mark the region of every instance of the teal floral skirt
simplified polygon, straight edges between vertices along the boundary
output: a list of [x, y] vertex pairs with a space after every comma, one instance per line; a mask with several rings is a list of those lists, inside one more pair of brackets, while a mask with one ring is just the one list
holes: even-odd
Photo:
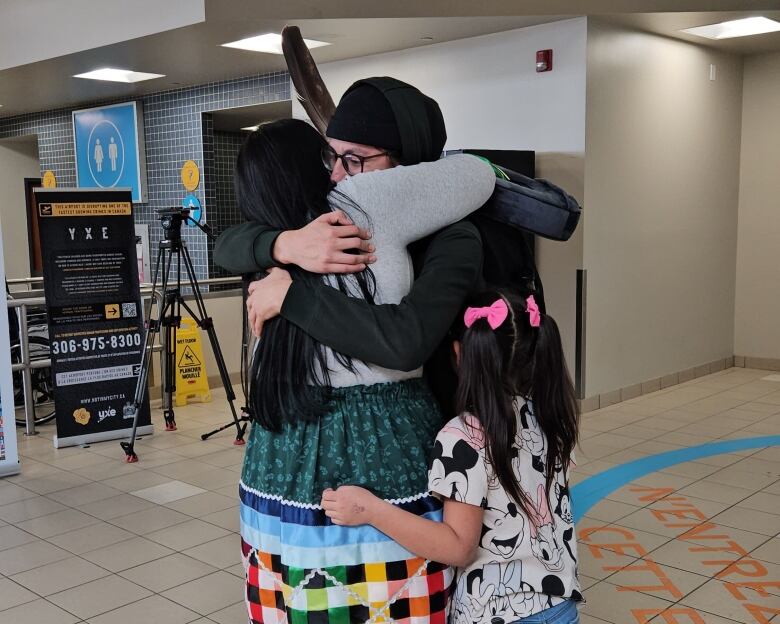
[[242, 478], [244, 484], [264, 493], [307, 504], [319, 504], [323, 490], [349, 484], [368, 488], [381, 498], [392, 499], [417, 495], [427, 490], [427, 462], [436, 434], [442, 423], [440, 411], [423, 380], [415, 379], [402, 382], [332, 389], [331, 410], [316, 422], [286, 425], [281, 433], [272, 433], [257, 425], [252, 428], [247, 445]]
[[423, 380], [416, 379], [403, 382], [333, 389], [330, 410], [316, 422], [287, 426], [278, 434], [254, 425], [247, 446], [240, 489], [242, 546], [247, 570], [247, 605], [251, 622], [335, 623], [402, 621], [444, 623], [452, 573], [446, 566], [420, 559], [372, 527], [340, 527], [332, 524], [319, 505], [323, 490], [349, 484], [363, 486], [389, 502], [415, 514], [440, 522], [442, 516], [441, 503], [427, 493], [427, 462], [435, 437], [442, 422], [440, 411]]

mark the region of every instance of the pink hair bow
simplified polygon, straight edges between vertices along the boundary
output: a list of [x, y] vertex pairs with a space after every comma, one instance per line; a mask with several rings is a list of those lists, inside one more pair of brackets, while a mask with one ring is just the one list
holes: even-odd
[[494, 302], [491, 306], [475, 308], [471, 307], [467, 308], [464, 315], [464, 322], [467, 328], [471, 327], [473, 323], [480, 319], [486, 319], [492, 330], [497, 329], [506, 319], [509, 312], [506, 302], [500, 298]]
[[541, 322], [541, 314], [533, 295], [530, 295], [526, 300], [526, 311], [528, 312], [530, 319], [530, 325], [533, 327], [539, 327]]

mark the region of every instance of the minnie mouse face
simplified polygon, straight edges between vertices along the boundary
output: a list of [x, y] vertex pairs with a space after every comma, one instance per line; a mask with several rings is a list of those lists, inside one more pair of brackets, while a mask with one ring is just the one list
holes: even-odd
[[451, 457], [445, 456], [442, 444], [437, 440], [434, 445], [431, 466], [431, 484], [435, 490], [441, 492], [446, 491], [451, 499], [460, 502], [465, 502], [468, 491], [468, 484], [467, 471], [473, 468], [479, 460], [479, 453], [463, 440], [459, 440], [453, 445]]
[[514, 613], [517, 618], [524, 618], [541, 611], [545, 608], [541, 595], [535, 591], [533, 587], [527, 583], [523, 583], [519, 591], [509, 596], [510, 604]]
[[461, 576], [458, 580], [454, 598], [454, 607], [455, 615], [454, 619], [457, 624], [468, 624], [482, 620], [488, 605], [498, 586], [499, 582], [497, 578], [491, 578], [491, 574], [485, 574], [485, 570], [479, 569], [470, 571], [466, 576]]
[[511, 559], [516, 552], [523, 538], [524, 532], [524, 519], [518, 512], [516, 504], [509, 502], [506, 513], [501, 514], [500, 510], [488, 510], [493, 513], [486, 513], [485, 518], [489, 520], [489, 525], [483, 524], [480, 546], [503, 559]]
[[505, 624], [505, 619], [499, 615], [511, 611], [511, 607], [509, 599], [507, 596], [497, 596], [492, 599], [489, 604], [489, 612], [491, 624]]
[[543, 457], [546, 455], [546, 445], [545, 440], [531, 411], [528, 404], [523, 404], [520, 409], [521, 428], [517, 432], [515, 442], [516, 454], [513, 460], [513, 465], [516, 470], [520, 471], [520, 459], [516, 449], [521, 449], [532, 456], [532, 465], [534, 469], [543, 474], [546, 474]]

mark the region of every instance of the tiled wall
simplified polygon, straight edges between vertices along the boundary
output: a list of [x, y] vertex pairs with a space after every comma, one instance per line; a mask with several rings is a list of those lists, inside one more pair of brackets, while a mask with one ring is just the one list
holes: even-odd
[[[227, 228], [243, 221], [242, 217], [237, 204], [234, 189], [234, 166], [239, 151], [246, 137], [246, 133], [241, 133], [214, 131], [211, 142], [213, 158], [210, 174], [206, 178], [206, 191], [207, 201], [212, 208], [210, 212], [209, 225], [215, 233], [219, 234]], [[209, 273], [211, 277], [220, 277], [228, 274], [224, 270], [213, 264], [212, 257], [213, 241], [209, 241]], [[204, 155], [206, 144], [204, 140]]]
[[[153, 94], [140, 98], [144, 112], [148, 191], [148, 203], [135, 205], [136, 222], [149, 224], [153, 257], [162, 232], [154, 211], [159, 208], [178, 205], [186, 194], [180, 180], [180, 167], [185, 160], [192, 159], [202, 168], [202, 181], [195, 193], [203, 204], [206, 221], [213, 225], [216, 232], [232, 218], [220, 215], [219, 185], [214, 186], [214, 194], [210, 197], [209, 171], [218, 171], [217, 159], [210, 160], [215, 141], [207, 112], [223, 109], [288, 99], [290, 95], [289, 75], [285, 72], [271, 73]], [[76, 186], [76, 178], [71, 109], [62, 109], [0, 119], [0, 139], [34, 134], [38, 136], [41, 170], [53, 170], [60, 187]], [[185, 227], [185, 236], [197, 275], [201, 279], [210, 276], [210, 245], [205, 235], [195, 228]], [[98, 102], [77, 107], [83, 108], [112, 102]]]

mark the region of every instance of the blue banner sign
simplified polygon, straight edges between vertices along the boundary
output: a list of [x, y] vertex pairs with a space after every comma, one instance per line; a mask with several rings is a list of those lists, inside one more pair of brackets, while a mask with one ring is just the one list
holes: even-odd
[[73, 111], [73, 122], [78, 186], [82, 188], [130, 188], [132, 192], [132, 202], [137, 203], [146, 203], [146, 174], [142, 109], [139, 102], [125, 103]]

